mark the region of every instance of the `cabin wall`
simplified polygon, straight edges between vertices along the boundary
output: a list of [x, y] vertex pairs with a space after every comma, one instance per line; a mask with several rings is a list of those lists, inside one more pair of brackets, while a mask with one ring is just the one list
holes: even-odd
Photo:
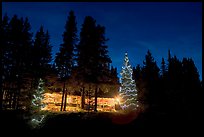
[[[81, 107], [81, 96], [72, 95], [68, 95], [67, 98], [67, 104], [66, 111], [87, 111], [89, 106], [90, 110], [92, 110], [94, 107], [94, 97], [90, 98], [90, 100], [87, 96], [85, 99], [85, 109], [82, 110]], [[46, 107], [41, 110], [56, 111], [60, 111], [62, 95], [62, 93], [60, 92], [56, 93], [54, 92], [52, 93], [46, 93], [44, 94], [44, 98], [42, 102], [46, 104]], [[113, 98], [104, 98], [98, 97], [97, 100], [97, 110], [100, 111], [115, 111], [116, 100]]]

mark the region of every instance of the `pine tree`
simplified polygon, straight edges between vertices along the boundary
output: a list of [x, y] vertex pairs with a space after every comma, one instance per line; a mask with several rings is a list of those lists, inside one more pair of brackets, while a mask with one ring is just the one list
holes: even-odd
[[44, 98], [44, 83], [42, 79], [40, 77], [38, 86], [33, 95], [33, 98], [31, 102], [31, 124], [34, 128], [40, 125], [42, 122], [45, 116], [45, 115], [40, 114], [40, 111], [43, 110], [41, 109], [45, 107], [45, 105], [42, 101]]
[[[107, 40], [105, 36], [105, 27], [100, 25], [96, 25], [96, 20], [90, 16], [86, 16], [83, 24], [82, 25], [80, 36], [80, 41], [77, 47], [78, 53], [77, 64], [78, 62], [78, 77], [83, 86], [87, 84], [89, 89], [89, 86], [89, 85], [93, 85], [90, 88], [95, 89], [91, 91], [96, 91], [94, 92], [95, 98], [94, 111], [97, 111], [97, 94], [101, 85], [106, 85], [110, 78], [109, 73], [110, 75], [110, 66], [111, 60], [109, 56], [108, 57], [108, 52], [106, 42]], [[82, 90], [82, 95], [84, 95], [84, 90]]]
[[164, 59], [165, 58], [162, 58], [161, 67], [161, 73], [160, 71], [162, 78], [166, 77], [167, 73], [166, 65]]
[[137, 94], [137, 100], [139, 104], [138, 103], [140, 111], [145, 111], [146, 107], [145, 101], [146, 99], [145, 90], [145, 86], [146, 82], [145, 84], [142, 73], [142, 68], [139, 63], [138, 65], [137, 63], [136, 67], [133, 67], [133, 78], [135, 81], [137, 86], [136, 87], [138, 96]]
[[144, 93], [145, 95], [145, 101], [144, 99], [145, 109], [146, 107], [150, 109], [155, 108], [156, 105], [157, 107], [161, 98], [160, 93], [161, 92], [159, 88], [159, 71], [160, 71], [158, 66], [157, 66], [156, 62], [153, 57], [151, 52], [148, 50], [146, 55], [145, 56], [145, 60], [143, 62], [144, 65], [142, 69], [142, 74], [144, 79], [145, 87]]
[[9, 19], [7, 15], [8, 14], [5, 14], [2, 20], [1, 25], [1, 40], [0, 57], [0, 64], [1, 62], [0, 67], [1, 65], [0, 70], [0, 76], [1, 74], [0, 81], [0, 110], [2, 110], [3, 100], [3, 96], [4, 92], [3, 87], [4, 89], [3, 84], [8, 78], [9, 73], [10, 69], [9, 65], [11, 60], [10, 58], [11, 54], [11, 52], [9, 50]]
[[119, 79], [117, 75], [118, 75], [116, 66], [115, 68], [112, 66], [111, 65], [110, 75], [112, 83], [113, 84], [118, 84], [119, 83]]
[[62, 81], [64, 82], [63, 87], [62, 101], [61, 108], [61, 112], [62, 110], [65, 111], [66, 109], [66, 105], [67, 91], [64, 89], [67, 87], [65, 87], [67, 79], [70, 78], [72, 72], [75, 64], [75, 56], [74, 52], [76, 44], [78, 40], [77, 35], [76, 18], [73, 11], [70, 11], [69, 14], [67, 21], [66, 20], [65, 30], [63, 34], [63, 42], [60, 46], [60, 52], [56, 54], [55, 62], [56, 66], [57, 72]]
[[60, 78], [64, 78], [70, 76], [71, 74], [72, 69], [74, 66], [74, 52], [75, 46], [77, 42], [78, 39], [77, 36], [76, 19], [74, 18], [76, 18], [73, 11], [70, 11], [69, 14], [65, 27], [65, 30], [63, 34], [63, 42], [60, 46], [60, 52], [56, 54], [56, 57], [55, 62], [58, 73], [60, 77]]
[[97, 48], [98, 50], [95, 40], [96, 42], [95, 35], [96, 21], [90, 16], [86, 16], [82, 25], [81, 31], [80, 34], [80, 41], [78, 45], [77, 46], [78, 53], [77, 57], [78, 71], [79, 72], [78, 75], [79, 78], [82, 83], [88, 83], [94, 81], [96, 81], [96, 76], [95, 78], [98, 69], [96, 67], [97, 59], [95, 55], [97, 55]]
[[6, 34], [3, 38], [3, 42], [7, 42], [2, 45], [6, 44], [5, 51], [3, 63], [6, 63], [4, 64], [5, 72], [5, 78], [7, 82], [8, 89], [13, 92], [8, 93], [11, 95], [6, 99], [9, 103], [4, 102], [6, 103], [4, 104], [9, 104], [7, 106], [13, 109], [19, 109], [20, 105], [19, 106], [19, 102], [21, 98], [22, 91], [21, 89], [27, 84], [28, 80], [25, 80], [25, 76], [29, 69], [30, 61], [30, 53], [32, 45], [32, 34], [30, 31], [31, 27], [27, 17], [25, 20], [22, 18], [19, 19], [15, 14], [11, 19], [7, 26], [5, 20], [4, 22], [6, 26], [5, 27]]
[[140, 79], [141, 75], [141, 68], [139, 64], [138, 63], [136, 67], [137, 68], [133, 67], [133, 79], [136, 81]]
[[27, 17], [26, 17], [23, 24], [22, 37], [23, 41], [22, 39], [23, 47], [22, 52], [19, 54], [22, 54], [22, 58], [24, 59], [25, 70], [26, 69], [25, 71], [28, 72], [30, 70], [31, 66], [31, 62], [32, 54], [31, 55], [33, 43], [32, 38], [33, 34], [34, 33], [30, 32], [31, 28], [31, 26]]
[[[183, 78], [182, 82], [180, 82], [182, 85], [182, 92], [182, 106], [186, 112], [189, 112], [197, 109], [193, 108], [197, 105], [200, 100], [199, 101], [200, 89], [200, 85], [199, 74], [197, 69], [192, 58], [183, 58], [182, 63], [182, 71], [183, 75], [182, 80]], [[189, 103], [189, 100], [191, 100], [191, 103]]]
[[122, 68], [122, 70], [120, 74], [121, 74], [121, 86], [119, 91], [119, 95], [122, 99], [121, 101], [121, 105], [122, 109], [127, 110], [129, 111], [134, 110], [138, 107], [139, 107], [137, 99], [137, 93], [135, 81], [132, 79], [132, 75], [133, 71], [130, 64], [128, 56], [127, 52], [126, 54], [125, 52], [124, 65]]
[[52, 45], [51, 47], [49, 40], [49, 35], [48, 31], [44, 32], [43, 26], [41, 26], [39, 31], [36, 34], [34, 43], [33, 52], [33, 66], [32, 66], [34, 74], [37, 79], [40, 77], [44, 77], [45, 76], [47, 72], [50, 67], [50, 63], [52, 59], [51, 52]]

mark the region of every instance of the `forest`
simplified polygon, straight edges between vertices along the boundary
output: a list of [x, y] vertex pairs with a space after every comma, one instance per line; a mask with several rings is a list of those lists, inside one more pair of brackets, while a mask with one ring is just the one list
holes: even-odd
[[[52, 47], [50, 41], [49, 31], [45, 30], [42, 25], [35, 35], [31, 31], [31, 26], [28, 18], [20, 18], [16, 15], [10, 18], [6, 15], [2, 16], [1, 29], [1, 62], [0, 107], [0, 111], [9, 110], [22, 110], [29, 111], [33, 92], [37, 87], [39, 78], [44, 79], [46, 89], [51, 92], [58, 91], [62, 91], [62, 100], [61, 111], [66, 110], [66, 98], [68, 94], [80, 94], [83, 98], [88, 91], [89, 95], [95, 97], [109, 95], [116, 95], [120, 86], [117, 68], [110, 65], [112, 61], [108, 53], [108, 45], [105, 44], [108, 40], [105, 35], [105, 27], [96, 23], [96, 20], [90, 16], [86, 16], [82, 25], [80, 32], [80, 36], [77, 36], [76, 18], [74, 11], [70, 11], [65, 24], [65, 29], [62, 35], [63, 40], [56, 55], [52, 55]], [[143, 65], [138, 65], [133, 67], [133, 77], [136, 82], [136, 86], [138, 93], [138, 101], [140, 102], [141, 110], [145, 112], [165, 113], [175, 115], [180, 115], [181, 117], [190, 118], [200, 115], [203, 101], [202, 82], [199, 78], [199, 73], [192, 58], [184, 57], [180, 61], [176, 55], [171, 55], [171, 51], [166, 51], [168, 59], [166, 62], [163, 57], [160, 63], [156, 64], [150, 48], [144, 56]], [[97, 111], [97, 104], [95, 104], [94, 110]], [[134, 62], [135, 59], [130, 60]]]
[[73, 91], [72, 95], [81, 92], [83, 96], [88, 89], [90, 93], [98, 97], [97, 93], [108, 94], [106, 89], [112, 89], [112, 94], [117, 91], [118, 86], [119, 86], [117, 74], [117, 69], [109, 65], [112, 61], [108, 55], [107, 45], [104, 43], [108, 40], [105, 37], [105, 27], [97, 24], [95, 20], [90, 16], [86, 17], [80, 33], [80, 40], [78, 39], [77, 34], [76, 22], [74, 12], [70, 11], [67, 21], [65, 25], [65, 30], [63, 34], [63, 42], [60, 46], [59, 52], [52, 58], [52, 47], [50, 43], [49, 30], [44, 30], [43, 26], [41, 26], [33, 39], [33, 32], [30, 32], [31, 28], [28, 18], [19, 18], [16, 14], [10, 19], [6, 14], [3, 18], [1, 27], [3, 44], [2, 48], [3, 54], [2, 59], [2, 69], [1, 102], [1, 109], [29, 109], [30, 104], [29, 103], [32, 98], [32, 93], [37, 87], [39, 78], [44, 78], [47, 88], [52, 91], [63, 91], [61, 111], [66, 109], [66, 98], [69, 93]]

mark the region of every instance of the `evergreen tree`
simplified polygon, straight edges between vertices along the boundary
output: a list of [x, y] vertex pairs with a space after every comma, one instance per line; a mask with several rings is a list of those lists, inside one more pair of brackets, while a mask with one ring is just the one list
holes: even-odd
[[63, 44], [60, 45], [60, 52], [56, 54], [56, 58], [55, 61], [57, 70], [59, 74], [60, 78], [64, 78], [70, 76], [71, 74], [71, 72], [74, 66], [74, 50], [77, 43], [77, 33], [76, 22], [76, 18], [73, 11], [70, 11], [65, 27], [65, 30], [63, 34]]
[[153, 57], [150, 51], [148, 50], [146, 55], [145, 56], [145, 60], [143, 62], [144, 66], [143, 71], [145, 76], [144, 78], [149, 82], [153, 82], [154, 80], [158, 80], [159, 76], [159, 69], [156, 63], [156, 62]]
[[94, 29], [95, 25], [95, 21], [90, 17], [85, 17], [84, 24], [83, 22], [80, 34], [80, 40], [78, 45], [77, 46], [77, 73], [75, 78], [78, 79], [79, 84], [81, 87], [81, 99], [82, 97], [81, 104], [81, 108], [84, 109], [85, 107], [85, 97], [86, 87], [87, 89], [89, 88], [88, 81], [88, 77], [86, 75], [90, 74], [89, 63], [89, 55], [92, 55], [89, 52], [91, 48], [90, 47], [91, 44], [87, 44], [91, 42], [89, 42], [91, 37], [93, 37], [93, 33], [91, 36], [90, 31], [92, 31]]
[[171, 89], [180, 90], [181, 88], [181, 83], [183, 74], [181, 73], [183, 73], [182, 70], [182, 64], [180, 60], [175, 56], [174, 56], [170, 58], [168, 66], [168, 72], [169, 86]]
[[132, 73], [133, 73], [129, 60], [127, 52], [126, 54], [125, 52], [124, 65], [122, 68], [122, 70], [120, 74], [121, 74], [121, 86], [119, 92], [120, 97], [122, 98], [121, 103], [121, 107], [125, 110], [133, 110], [137, 108], [138, 107], [137, 94], [136, 86], [135, 82], [132, 78]]
[[118, 75], [116, 66], [115, 69], [112, 65], [111, 67], [111, 71], [110, 69], [111, 73], [111, 80], [112, 80], [114, 84], [118, 84], [119, 82], [119, 80], [117, 75]]
[[161, 67], [161, 74], [162, 78], [165, 78], [167, 75], [167, 71], [166, 64], [164, 58], [162, 58]]
[[59, 53], [56, 54], [55, 62], [57, 71], [60, 78], [64, 81], [63, 92], [62, 98], [61, 111], [64, 110], [65, 112], [66, 108], [66, 104], [67, 92], [65, 88], [66, 83], [65, 85], [67, 79], [70, 77], [74, 67], [75, 63], [75, 57], [74, 53], [75, 47], [77, 43], [78, 39], [77, 38], [77, 31], [76, 22], [76, 18], [73, 11], [70, 11], [69, 14], [65, 27], [65, 30], [63, 34], [63, 44], [60, 45], [60, 49]]
[[108, 54], [108, 48], [107, 50], [108, 46], [107, 47], [106, 43], [108, 40], [107, 38], [106, 40], [105, 33], [105, 27], [100, 25], [97, 25], [96, 28], [96, 34], [97, 38], [96, 41], [98, 45], [95, 47], [98, 47], [98, 53], [95, 53], [98, 60], [98, 67], [99, 67], [98, 69], [100, 73], [98, 77], [102, 79], [104, 80], [102, 81], [108, 81], [103, 79], [103, 76], [106, 76], [107, 79], [108, 76], [110, 67], [110, 63], [112, 63], [112, 62]]
[[23, 24], [22, 32], [21, 36], [19, 36], [21, 40], [21, 44], [19, 46], [20, 49], [18, 55], [19, 53], [20, 61], [19, 68], [18, 72], [19, 72], [18, 76], [18, 80], [17, 84], [19, 92], [17, 95], [17, 108], [18, 106], [19, 101], [23, 102], [20, 107], [24, 107], [24, 104], [26, 104], [30, 101], [24, 101], [27, 100], [27, 94], [29, 97], [31, 89], [30, 89], [28, 85], [31, 81], [31, 76], [30, 78], [32, 71], [31, 73], [32, 63], [32, 50], [33, 42], [32, 38], [33, 34], [31, 31], [31, 26], [27, 17], [25, 19], [21, 18], [21, 20]]
[[35, 38], [33, 49], [33, 59], [32, 57], [33, 64], [32, 68], [33, 68], [34, 75], [36, 78], [37, 79], [40, 77], [45, 77], [47, 73], [47, 72], [50, 68], [51, 67], [49, 63], [51, 62], [52, 58], [51, 54], [51, 50], [52, 46], [50, 45], [49, 38], [50, 40], [48, 31], [44, 32], [43, 26], [41, 26], [39, 31], [36, 33]]
[[150, 109], [155, 108], [153, 107], [158, 107], [158, 106], [160, 103], [159, 102], [161, 99], [162, 98], [160, 92], [161, 92], [158, 87], [159, 87], [159, 69], [150, 51], [148, 49], [146, 56], [145, 55], [145, 60], [143, 62], [144, 65], [142, 69], [142, 73], [145, 86], [144, 92], [145, 98], [144, 102], [147, 106], [146, 107]]
[[[164, 111], [168, 110], [167, 104], [168, 102], [168, 97], [166, 93], [165, 93], [168, 88], [168, 67], [163, 57], [162, 58], [160, 70], [160, 77], [157, 89], [160, 91], [160, 97], [159, 106], [161, 106], [160, 109], [160, 111]], [[169, 56], [170, 58], [170, 53]]]
[[7, 26], [7, 37], [5, 38], [6, 42], [6, 51], [4, 55], [5, 58], [4, 63], [5, 61], [7, 62], [3, 65], [6, 69], [5, 73], [6, 75], [5, 77], [6, 81], [5, 88], [9, 89], [5, 100], [9, 100], [4, 104], [10, 104], [6, 106], [9, 107], [13, 109], [18, 109], [19, 107], [19, 101], [21, 94], [21, 89], [25, 87], [28, 81], [25, 78], [26, 73], [28, 73], [29, 67], [30, 51], [32, 44], [32, 34], [30, 31], [30, 23], [29, 23], [27, 18], [24, 20], [23, 18], [19, 19], [15, 14], [11, 19]]
[[44, 83], [42, 79], [40, 77], [39, 81], [38, 86], [33, 95], [32, 104], [31, 103], [33, 113], [34, 112], [39, 112], [43, 107], [44, 109], [44, 103], [43, 105], [42, 101], [44, 98], [44, 94], [43, 96], [44, 92]]
[[[83, 24], [82, 25], [80, 36], [80, 41], [77, 47], [78, 53], [77, 64], [78, 62], [78, 74], [77, 76], [80, 81], [82, 88], [82, 90], [85, 85], [88, 85], [88, 89], [90, 85], [92, 85], [90, 88], [94, 89], [95, 101], [94, 110], [97, 111], [97, 94], [99, 90], [99, 85], [103, 85], [107, 83], [110, 79], [110, 66], [111, 60], [109, 56], [108, 57], [108, 52], [106, 43], [107, 39], [105, 37], [105, 27], [98, 25], [96, 25], [96, 21], [90, 16], [86, 16]], [[82, 95], [84, 95], [84, 91], [83, 89], [82, 91]]]
[[[183, 103], [182, 106], [184, 110], [184, 113], [189, 114], [189, 113], [193, 114], [197, 107], [198, 106], [200, 106], [201, 100], [201, 98], [199, 96], [201, 95], [200, 91], [201, 87], [199, 78], [199, 74], [197, 69], [195, 65], [193, 60], [190, 58], [183, 58], [182, 63], [182, 67], [183, 79], [181, 85], [182, 83], [182, 97], [181, 95], [182, 103]], [[191, 100], [191, 103], [189, 103], [189, 100]]]
[[83, 82], [81, 83], [87, 83], [92, 81], [96, 81], [96, 77], [93, 76], [97, 73], [99, 72], [96, 72], [98, 69], [96, 68], [96, 64], [94, 64], [98, 58], [97, 58], [93, 55], [95, 55], [99, 52], [95, 51], [97, 50], [95, 36], [96, 21], [91, 17], [90, 16], [86, 16], [83, 24], [82, 25], [81, 31], [80, 34], [80, 41], [78, 45], [77, 46], [78, 53], [77, 58], [78, 70], [79, 74], [78, 72], [79, 79]]
[[198, 88], [200, 87], [200, 83], [199, 74], [197, 69], [192, 58], [183, 58], [182, 63], [182, 70], [184, 78], [183, 76], [183, 78], [186, 86], [187, 85], [188, 85], [188, 89], [190, 88], [192, 91], [194, 88]]
[[11, 54], [9, 48], [9, 19], [7, 15], [8, 14], [5, 14], [1, 23], [1, 45], [2, 43], [0, 50], [0, 61], [1, 59], [0, 76], [1, 74], [0, 81], [0, 110], [2, 110], [3, 100], [3, 96], [4, 92], [3, 87], [3, 82], [5, 86], [5, 82], [8, 78], [9, 72], [10, 71], [9, 64], [11, 60], [10, 61], [10, 56]]
[[140, 79], [141, 75], [141, 68], [139, 64], [135, 67], [137, 68], [133, 67], [133, 79], [136, 81]]
[[23, 23], [23, 28], [22, 32], [23, 30], [22, 34], [23, 32], [22, 36], [23, 40], [22, 39], [23, 46], [22, 53], [20, 54], [24, 55], [21, 57], [24, 58], [25, 61], [24, 62], [25, 68], [26, 66], [25, 70], [26, 68], [26, 73], [28, 73], [30, 71], [32, 62], [31, 60], [32, 58], [32, 53], [31, 55], [32, 50], [33, 42], [32, 38], [33, 34], [34, 33], [30, 32], [31, 28], [31, 26], [27, 17], [26, 17]]
[[31, 126], [33, 126], [35, 128], [41, 124], [45, 116], [46, 115], [40, 114], [40, 112], [45, 106], [45, 105], [42, 101], [44, 98], [44, 83], [42, 79], [40, 77], [38, 86], [33, 95], [33, 98], [31, 104]]
[[110, 79], [109, 83], [107, 82], [109, 86], [110, 84], [110, 89], [108, 94], [113, 96], [117, 96], [118, 95], [119, 87], [120, 87], [119, 80], [118, 76], [117, 69], [116, 67], [111, 66], [110, 78], [109, 81]]
[[140, 65], [138, 63], [136, 67], [137, 68], [133, 67], [133, 78], [136, 82], [137, 98], [140, 108], [141, 111], [145, 111], [147, 105], [145, 104], [146, 102], [145, 103], [146, 99], [146, 95], [145, 91], [146, 87], [145, 87], [146, 85], [144, 84], [146, 84], [143, 78], [142, 71], [142, 69]]
[[184, 108], [183, 106], [184, 98], [184, 93], [182, 89], [183, 77], [182, 63], [175, 55], [172, 57], [169, 50], [168, 57], [168, 69], [166, 87], [165, 93], [167, 97], [167, 103], [166, 108], [169, 108], [166, 110], [171, 112], [173, 111], [178, 113], [180, 115]]
[[1, 64], [2, 68], [1, 66], [2, 71], [0, 73], [2, 73], [2, 75], [4, 78], [4, 80], [6, 76], [5, 76], [8, 72], [10, 70], [9, 67], [9, 61], [10, 63], [9, 59], [11, 55], [10, 56], [11, 52], [10, 54], [11, 51], [9, 49], [9, 16], [8, 18], [7, 14], [5, 14], [1, 23], [1, 38], [2, 36], [1, 41], [2, 45], [0, 49], [1, 53], [1, 60], [2, 66]]
[[108, 45], [107, 47], [106, 43], [108, 40], [105, 36], [105, 27], [100, 25], [97, 25], [96, 28], [96, 34], [94, 35], [98, 36], [96, 38], [96, 47], [98, 48], [95, 53], [96, 65], [97, 66], [95, 71], [96, 77], [96, 81], [93, 81], [93, 83], [96, 83], [95, 94], [94, 92], [95, 98], [94, 111], [97, 111], [97, 103], [98, 91], [101, 90], [104, 85], [114, 84], [113, 83], [109, 81], [111, 81], [110, 70], [110, 63], [112, 62], [108, 54], [108, 49], [107, 51]]

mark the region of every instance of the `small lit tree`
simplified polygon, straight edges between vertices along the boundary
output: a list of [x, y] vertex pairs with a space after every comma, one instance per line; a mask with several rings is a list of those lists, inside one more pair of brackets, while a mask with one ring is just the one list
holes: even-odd
[[125, 52], [124, 65], [122, 68], [120, 82], [121, 84], [119, 92], [119, 97], [120, 95], [121, 99], [120, 105], [123, 110], [132, 111], [132, 110], [136, 110], [138, 106], [137, 95], [136, 85], [134, 80], [132, 79], [132, 75], [133, 71], [129, 62], [128, 54], [126, 53]]
[[44, 97], [44, 83], [42, 79], [40, 77], [38, 86], [33, 95], [33, 98], [31, 104], [31, 123], [32, 127], [36, 128], [37, 127], [41, 124], [45, 116], [46, 115], [40, 114], [41, 109], [45, 107], [45, 105], [42, 101]]

